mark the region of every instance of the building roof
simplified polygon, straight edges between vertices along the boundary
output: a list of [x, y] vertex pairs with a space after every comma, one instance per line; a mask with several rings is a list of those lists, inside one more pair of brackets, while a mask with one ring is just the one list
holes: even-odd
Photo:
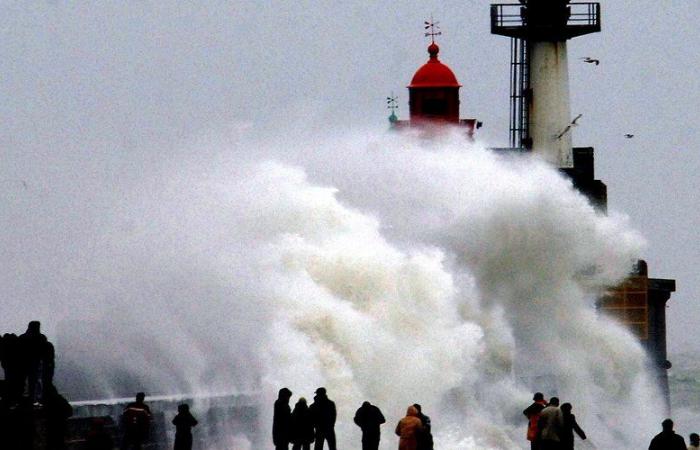
[[437, 44], [431, 43], [428, 50], [430, 57], [429, 61], [418, 69], [414, 75], [408, 88], [429, 88], [452, 87], [458, 88], [461, 86], [458, 81], [452, 70], [438, 59], [439, 48]]

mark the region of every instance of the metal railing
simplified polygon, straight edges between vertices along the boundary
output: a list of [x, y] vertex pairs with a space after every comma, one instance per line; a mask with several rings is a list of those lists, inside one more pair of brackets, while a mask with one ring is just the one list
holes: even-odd
[[[527, 8], [520, 4], [491, 4], [491, 22], [492, 30], [498, 28], [516, 28], [526, 26], [527, 22], [526, 16]], [[575, 26], [596, 27], [600, 27], [600, 3], [596, 2], [587, 2], [585, 3], [571, 3], [568, 5], [569, 15], [565, 26]]]

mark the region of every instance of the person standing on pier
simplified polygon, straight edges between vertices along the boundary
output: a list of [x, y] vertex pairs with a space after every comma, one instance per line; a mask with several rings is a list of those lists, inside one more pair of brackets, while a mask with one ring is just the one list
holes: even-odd
[[556, 397], [552, 397], [547, 407], [542, 410], [538, 421], [539, 445], [538, 450], [559, 450], [564, 426], [563, 414], [559, 406], [559, 399]]
[[355, 414], [354, 419], [355, 424], [361, 428], [362, 432], [362, 450], [378, 450], [380, 439], [380, 425], [386, 422], [385, 418], [379, 408], [368, 401], [365, 401]]
[[574, 450], [574, 431], [582, 440], [586, 440], [586, 434], [580, 427], [577, 422], [574, 414], [572, 414], [572, 405], [569, 403], [565, 403], [561, 405], [561, 409], [564, 421], [563, 432], [561, 439], [561, 450]]
[[399, 450], [417, 450], [418, 442], [418, 435], [422, 429], [423, 426], [421, 421], [418, 416], [418, 409], [412, 405], [407, 408], [406, 416], [400, 420], [395, 429], [395, 434], [399, 436]]
[[539, 450], [538, 433], [538, 423], [540, 414], [547, 404], [542, 393], [538, 392], [533, 395], [533, 403], [522, 412], [528, 418], [527, 440], [531, 442], [531, 450]]
[[415, 403], [417, 404], [412, 405], [417, 409], [418, 413], [418, 418], [421, 420], [422, 426], [420, 430], [417, 435], [417, 450], [434, 450], [434, 445], [433, 438], [431, 430], [432, 426], [430, 417], [422, 413], [422, 405]]
[[286, 387], [279, 390], [277, 399], [274, 404], [273, 427], [272, 433], [273, 437], [273, 441], [276, 450], [288, 450], [291, 436], [291, 410], [289, 402], [293, 392]]
[[314, 402], [310, 407], [312, 417], [313, 417], [315, 429], [315, 439], [314, 450], [322, 450], [324, 447], [324, 441], [327, 441], [329, 450], [336, 450], [336, 438], [334, 428], [337, 416], [335, 403], [328, 398], [325, 387], [320, 387], [315, 392]]
[[700, 436], [696, 433], [691, 433], [689, 436], [690, 443], [688, 447], [688, 450], [700, 450]]
[[136, 396], [136, 401], [128, 404], [123, 413], [122, 418], [122, 423], [124, 428], [123, 449], [128, 450], [142, 450], [144, 444], [147, 441], [150, 429], [150, 424], [152, 416], [149, 406], [145, 404], [145, 393], [139, 392]]
[[687, 450], [684, 439], [683, 437], [675, 433], [673, 429], [674, 423], [670, 418], [662, 421], [662, 432], [656, 435], [652, 440], [649, 447], [649, 450]]
[[291, 434], [291, 441], [293, 444], [292, 450], [310, 450], [310, 446], [314, 439], [314, 425], [310, 410], [304, 397], [301, 397], [296, 404], [292, 412], [291, 421], [292, 425]]
[[176, 431], [174, 445], [174, 450], [192, 450], [193, 441], [192, 428], [196, 426], [199, 422], [190, 414], [189, 404], [180, 404], [178, 407], [178, 413], [171, 422], [176, 426]]

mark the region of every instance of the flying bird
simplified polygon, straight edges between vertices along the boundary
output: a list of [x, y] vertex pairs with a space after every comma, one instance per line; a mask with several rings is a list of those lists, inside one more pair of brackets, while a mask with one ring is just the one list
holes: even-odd
[[634, 134], [625, 134], [624, 137], [628, 139], [630, 139], [634, 137]]
[[565, 128], [557, 137], [558, 140], [562, 138], [566, 133], [570, 131], [571, 128], [577, 126], [577, 122], [582, 116], [582, 114], [579, 114], [572, 120], [570, 124], [565, 127]]
[[584, 57], [579, 59], [586, 63], [591, 63], [596, 65], [596, 66], [600, 64], [600, 60], [589, 57]]

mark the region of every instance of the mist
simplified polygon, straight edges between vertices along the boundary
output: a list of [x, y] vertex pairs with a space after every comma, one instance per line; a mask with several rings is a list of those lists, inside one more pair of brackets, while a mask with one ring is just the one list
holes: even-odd
[[[420, 402], [433, 418], [436, 443], [444, 448], [511, 448], [525, 445], [520, 413], [536, 386], [571, 403], [600, 448], [642, 446], [639, 428], [654, 429], [661, 400], [646, 371], [645, 354], [630, 334], [595, 314], [593, 304], [602, 290], [624, 278], [645, 242], [621, 214], [600, 215], [557, 171], [532, 157], [496, 155], [482, 143], [469, 144], [457, 133], [433, 139], [369, 129], [339, 134], [316, 134], [313, 141], [275, 136], [262, 140], [246, 126], [218, 141], [212, 136], [171, 152], [171, 159], [144, 162], [136, 155], [137, 174], [108, 183], [82, 178], [80, 186], [58, 185], [51, 189], [20, 185], [3, 194], [10, 225], [2, 233], [16, 272], [3, 274], [3, 296], [10, 301], [6, 323], [20, 328], [30, 319], [41, 319], [58, 345], [58, 376], [74, 400], [130, 395], [135, 388], [154, 394], [253, 394], [260, 403], [260, 433], [265, 434], [271, 419], [271, 406], [278, 389], [287, 385], [297, 396], [309, 396], [317, 386], [325, 386], [339, 407], [339, 441], [359, 440], [359, 432], [349, 419], [364, 399], [383, 408], [391, 426], [411, 403]], [[89, 165], [73, 161], [75, 173], [88, 173]], [[382, 445], [394, 445], [387, 425]], [[611, 419], [625, 416], [625, 424]]]

